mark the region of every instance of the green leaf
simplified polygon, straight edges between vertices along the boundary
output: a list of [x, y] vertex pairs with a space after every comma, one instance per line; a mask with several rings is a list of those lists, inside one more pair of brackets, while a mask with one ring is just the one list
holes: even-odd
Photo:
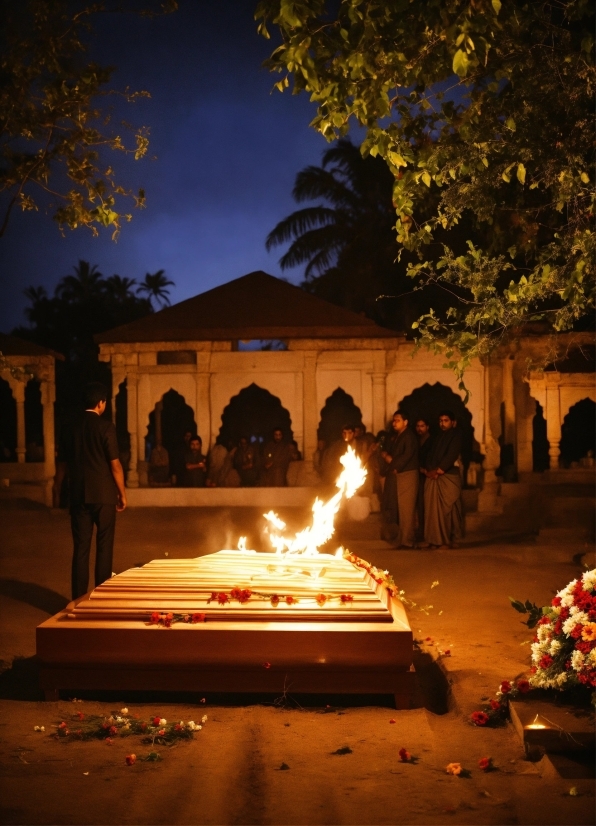
[[432, 178], [426, 169], [422, 174], [421, 177], [423, 181], [426, 185], [428, 187], [430, 187]]
[[525, 184], [526, 172], [526, 171], [525, 167], [523, 163], [519, 163], [517, 169], [517, 178], [519, 182], [523, 185]]
[[467, 73], [470, 62], [468, 57], [465, 51], [458, 49], [454, 56], [452, 66], [453, 71], [460, 77], [465, 77]]
[[512, 597], [508, 597], [510, 601], [513, 608], [520, 613], [527, 613], [528, 611], [525, 606], [522, 602]]

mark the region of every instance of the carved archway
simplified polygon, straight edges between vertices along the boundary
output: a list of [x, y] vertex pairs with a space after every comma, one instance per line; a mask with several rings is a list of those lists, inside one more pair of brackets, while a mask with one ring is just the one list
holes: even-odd
[[341, 438], [342, 429], [346, 424], [357, 425], [362, 424], [362, 414], [360, 408], [355, 404], [352, 396], [346, 392], [339, 386], [326, 400], [325, 404], [320, 413], [320, 419], [318, 429], [318, 437], [328, 446]]
[[567, 466], [584, 458], [589, 450], [596, 451], [596, 404], [591, 398], [584, 398], [572, 406], [565, 417], [562, 425], [560, 446], [561, 454], [561, 459], [563, 466]]
[[253, 382], [230, 399], [229, 403], [223, 411], [218, 439], [221, 443], [226, 445], [230, 442], [236, 444], [241, 436], [245, 436], [250, 439], [262, 442], [270, 438], [274, 428], [280, 428], [286, 439], [293, 439], [292, 423], [289, 412], [282, 404], [279, 398]]
[[[189, 431], [193, 435], [197, 433], [197, 428], [192, 407], [187, 404], [185, 398], [175, 390], [171, 389], [162, 395], [161, 404], [161, 432], [162, 444], [168, 452], [170, 465], [170, 475], [175, 476], [179, 483], [184, 477], [184, 462], [187, 445], [184, 439], [185, 432]], [[150, 449], [156, 446], [156, 407], [150, 412], [146, 438], [146, 454], [150, 455]]]

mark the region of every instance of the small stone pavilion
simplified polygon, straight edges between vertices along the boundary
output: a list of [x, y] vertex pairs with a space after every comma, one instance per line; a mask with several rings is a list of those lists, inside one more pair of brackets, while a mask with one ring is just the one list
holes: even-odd
[[55, 468], [54, 406], [56, 394], [55, 377], [55, 359], [64, 360], [62, 355], [28, 341], [0, 333], [0, 415], [2, 419], [2, 459], [0, 463], [0, 481], [3, 491], [12, 496], [21, 496], [38, 501], [51, 507]]
[[[483, 457], [482, 483], [487, 503], [493, 495], [504, 444], [510, 446], [510, 463], [517, 479], [535, 469], [537, 401], [547, 424], [551, 470], [558, 468], [562, 425], [571, 408], [582, 400], [596, 401], [592, 361], [586, 372], [562, 373], [554, 366], [552, 372], [528, 376], [527, 360], [545, 350], [545, 336], [527, 336], [492, 358], [488, 366], [476, 361], [465, 375], [470, 395], [464, 407], [456, 376], [443, 366], [444, 358], [423, 350], [416, 352], [414, 343], [365, 317], [329, 303], [265, 272], [253, 272], [202, 294], [97, 336], [101, 360], [110, 363], [113, 379], [113, 409], [117, 414], [119, 395], [126, 388], [126, 422], [131, 444], [128, 477], [131, 505], [305, 504], [312, 502], [312, 485], [317, 483], [313, 462], [322, 415], [333, 394], [341, 391], [352, 400], [368, 430], [376, 432], [383, 429], [400, 403], [423, 416], [425, 392], [441, 391], [442, 406], [458, 406], [473, 434], [474, 450]], [[238, 488], [234, 489], [146, 488], [143, 469], [150, 416], [165, 394], [173, 389], [192, 410], [205, 452], [215, 443], [230, 403], [253, 384], [272, 395], [289, 415], [292, 432], [304, 459], [290, 489]], [[578, 334], [557, 339], [563, 348], [593, 346], [593, 334]], [[250, 342], [261, 342], [261, 349], [250, 349]]]

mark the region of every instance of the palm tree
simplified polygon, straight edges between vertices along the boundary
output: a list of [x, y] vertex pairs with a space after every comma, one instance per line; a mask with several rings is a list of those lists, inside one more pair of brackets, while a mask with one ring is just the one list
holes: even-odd
[[290, 246], [279, 261], [283, 270], [306, 263], [304, 288], [356, 311], [371, 310], [375, 299], [380, 293], [395, 291], [398, 284], [404, 291], [412, 289], [412, 283], [404, 276], [405, 267], [395, 264], [399, 249], [395, 236], [395, 212], [392, 202], [393, 176], [382, 159], [362, 156], [359, 149], [348, 140], [340, 140], [325, 152], [321, 167], [310, 166], [298, 173], [292, 194], [297, 203], [318, 199], [322, 203], [297, 210], [276, 225], [265, 241], [267, 249], [290, 242]]
[[136, 284], [136, 280], [114, 274], [106, 280], [106, 288], [111, 297], [118, 302], [123, 302], [133, 297], [132, 288]]
[[98, 269], [96, 265], [91, 266], [88, 261], [80, 260], [78, 265], [74, 267], [75, 274], [63, 277], [54, 291], [57, 297], [71, 303], [89, 302], [98, 299], [104, 292], [105, 283], [103, 275]]
[[154, 298], [158, 305], [162, 307], [170, 304], [168, 287], [175, 286], [175, 283], [165, 277], [165, 271], [162, 269], [153, 274], [147, 273], [143, 281], [137, 289], [137, 293], [144, 293], [150, 300]]

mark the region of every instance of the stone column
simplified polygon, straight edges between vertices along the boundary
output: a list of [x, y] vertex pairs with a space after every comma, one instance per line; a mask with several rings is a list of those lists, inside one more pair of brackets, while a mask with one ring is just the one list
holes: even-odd
[[387, 378], [386, 366], [385, 351], [379, 351], [374, 353], [374, 366], [372, 376], [372, 426], [374, 434], [384, 429], [385, 425], [386, 407], [386, 376]]
[[137, 397], [138, 377], [136, 373], [128, 373], [127, 378], [127, 425], [130, 436], [130, 462], [129, 471], [127, 477], [127, 486], [131, 488], [139, 488], [138, 459], [139, 461], [137, 436], [138, 432], [137, 409]]
[[209, 370], [210, 366], [210, 353], [197, 353], [197, 372], [195, 375], [196, 391], [195, 414], [198, 432], [201, 437], [203, 444], [203, 450], [205, 454], [210, 450], [212, 438], [211, 427], [210, 380], [211, 378]]
[[16, 448], [17, 460], [20, 463], [24, 463], [26, 459], [26, 442], [25, 419], [25, 390], [26, 386], [25, 382], [16, 380], [12, 385], [12, 390], [16, 403], [17, 425], [17, 444]]
[[317, 432], [319, 421], [319, 414], [317, 402], [316, 369], [318, 355], [317, 351], [306, 351], [304, 355], [303, 374], [303, 428], [304, 436], [303, 440], [304, 450], [304, 484], [316, 484], [319, 480], [313, 466], [313, 457], [317, 447]]
[[494, 394], [491, 389], [489, 362], [488, 359], [484, 366], [483, 374], [484, 380], [484, 418], [481, 447], [481, 451], [484, 456], [482, 486], [478, 496], [478, 513], [497, 514], [502, 513], [503, 507], [500, 496], [500, 485], [495, 472], [500, 460], [500, 450], [498, 442], [494, 437], [491, 425], [491, 399]]
[[561, 432], [560, 398], [559, 389], [559, 384], [561, 380], [561, 375], [556, 372], [549, 372], [544, 374], [546, 385], [546, 404], [545, 415], [547, 422], [547, 437], [549, 444], [550, 470], [555, 470], [559, 468]]
[[125, 380], [126, 376], [125, 372], [120, 369], [116, 369], [112, 367], [112, 398], [111, 403], [112, 422], [116, 424], [116, 398], [119, 391], [120, 384]]
[[514, 464], [517, 458], [516, 431], [516, 413], [513, 376], [514, 360], [512, 356], [504, 358], [502, 366], [503, 372], [503, 395], [504, 413], [503, 426], [504, 424], [503, 436], [504, 444], [509, 444], [513, 445], [514, 457]]
[[41, 384], [41, 398], [43, 409], [43, 432], [44, 454], [45, 503], [50, 508], [53, 502], [52, 497], [53, 480], [56, 473], [55, 454], [55, 430], [54, 413], [55, 391], [54, 384], [44, 380]]

